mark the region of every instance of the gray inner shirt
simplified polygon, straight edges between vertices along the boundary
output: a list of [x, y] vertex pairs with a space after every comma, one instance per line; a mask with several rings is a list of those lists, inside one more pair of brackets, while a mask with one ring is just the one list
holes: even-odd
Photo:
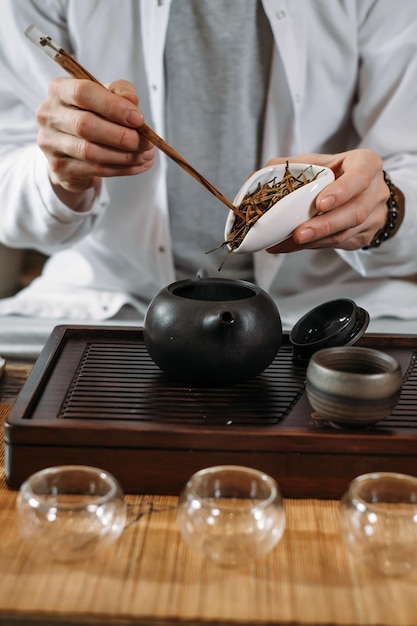
[[[272, 49], [272, 34], [260, 0], [172, 0], [165, 52], [166, 92], [166, 138], [169, 143], [231, 201], [250, 173], [261, 166], [260, 155], [266, 97], [268, 87]], [[169, 158], [168, 167], [168, 196], [173, 249], [177, 279], [190, 278], [200, 269], [205, 269], [209, 275], [253, 280], [253, 260], [251, 255], [230, 255], [219, 275], [218, 270], [226, 254], [226, 249], [211, 251], [223, 244], [225, 223], [228, 213], [228, 208]]]

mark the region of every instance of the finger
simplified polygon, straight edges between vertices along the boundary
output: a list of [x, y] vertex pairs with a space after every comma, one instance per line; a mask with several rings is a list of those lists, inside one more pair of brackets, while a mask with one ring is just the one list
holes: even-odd
[[72, 192], [85, 190], [91, 186], [95, 181], [105, 177], [111, 177], [130, 176], [142, 173], [148, 171], [153, 164], [153, 160], [145, 161], [129, 166], [124, 166], [108, 164], [85, 163], [67, 156], [62, 156], [56, 155], [55, 158], [49, 161], [50, 177], [52, 182]]
[[142, 148], [146, 150], [150, 148], [150, 143], [142, 139], [137, 131], [108, 121], [88, 111], [65, 107], [60, 107], [44, 112], [40, 110], [38, 116], [40, 131], [39, 142], [44, 142], [43, 136], [46, 132], [48, 139], [55, 139], [59, 142], [59, 137], [54, 138], [53, 133], [62, 134], [103, 145], [126, 152], [133, 151], [138, 151]]
[[50, 98], [59, 100], [70, 106], [93, 112], [110, 121], [120, 124], [136, 128], [142, 124], [144, 120], [142, 112], [127, 98], [112, 92], [102, 86], [91, 81], [80, 79], [62, 79], [53, 81], [50, 83]]
[[383, 184], [382, 166], [382, 162], [379, 156], [375, 153], [369, 150], [358, 150], [352, 152], [339, 155], [339, 162], [335, 161], [332, 166], [333, 171], [335, 172], [336, 180], [325, 188], [318, 196], [316, 200], [316, 206], [320, 212], [324, 212], [344, 204], [353, 198], [369, 191], [372, 185], [377, 194], [376, 202], [388, 199], [388, 193]]
[[316, 199], [316, 207], [319, 212], [324, 213], [333, 209], [338, 206], [345, 205], [353, 198], [359, 195], [367, 189], [371, 182], [370, 178], [361, 169], [350, 170], [347, 174], [331, 183], [320, 193]]
[[326, 240], [337, 245], [346, 239], [346, 232], [352, 229], [356, 229], [360, 227], [362, 231], [373, 230], [377, 229], [381, 218], [385, 209], [383, 205], [378, 210], [374, 209], [371, 214], [365, 198], [357, 198], [343, 206], [321, 214], [296, 228], [293, 233], [293, 238], [296, 244], [303, 245], [308, 243]]
[[[296, 229], [294, 233], [294, 238], [297, 243], [304, 243], [332, 236], [335, 243], [339, 243], [344, 231], [361, 226], [362, 234], [370, 230], [375, 233], [383, 224], [386, 218], [386, 202], [388, 195], [387, 187], [383, 180], [382, 170], [371, 173], [369, 168], [364, 175], [362, 167], [356, 170], [352, 168], [323, 191], [316, 200], [316, 205], [322, 212]], [[323, 199], [322, 195], [326, 192], [330, 194]]]
[[362, 219], [362, 209], [355, 207], [350, 211], [344, 210], [335, 210], [320, 216], [320, 226], [313, 225], [312, 229], [308, 224], [300, 226], [293, 234], [294, 241], [299, 245], [305, 248], [315, 248], [326, 247], [343, 248], [349, 250], [357, 249], [367, 245], [384, 223], [386, 219], [386, 207], [385, 203], [379, 203], [368, 215], [368, 209], [363, 209], [366, 216]]
[[64, 155], [82, 162], [98, 165], [115, 165], [123, 167], [127, 167], [141, 165], [146, 162], [154, 160], [155, 154], [154, 148], [146, 151], [127, 151], [116, 149], [66, 134], [61, 132], [58, 142], [55, 138], [54, 144], [49, 147], [40, 140], [39, 143], [43, 150], [53, 158]]

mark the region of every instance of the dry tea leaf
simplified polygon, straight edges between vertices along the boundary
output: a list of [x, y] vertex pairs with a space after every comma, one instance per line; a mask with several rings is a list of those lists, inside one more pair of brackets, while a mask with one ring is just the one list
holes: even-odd
[[243, 216], [236, 215], [233, 228], [223, 246], [228, 245], [229, 249], [233, 250], [239, 247], [250, 229], [257, 221], [263, 215], [280, 200], [290, 193], [307, 184], [315, 180], [321, 172], [317, 172], [314, 176], [310, 167], [306, 168], [297, 176], [292, 173], [287, 162], [283, 178], [277, 182], [276, 177], [264, 184], [259, 183], [256, 189], [244, 197], [239, 207], [238, 207]]

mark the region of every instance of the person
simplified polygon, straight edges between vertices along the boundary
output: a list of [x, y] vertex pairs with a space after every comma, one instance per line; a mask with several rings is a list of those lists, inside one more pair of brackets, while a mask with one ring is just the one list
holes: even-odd
[[[15, 296], [0, 301], [0, 352], [38, 353], [54, 325], [73, 322], [91, 324], [142, 323], [148, 304], [163, 286], [202, 271], [217, 276], [225, 252], [221, 249], [227, 212], [224, 205], [137, 131], [145, 121], [231, 201], [249, 174], [269, 162], [306, 162], [332, 168], [336, 179], [316, 197], [317, 215], [297, 228], [287, 241], [252, 255], [230, 254], [219, 275], [256, 282], [275, 298], [286, 331], [311, 307], [339, 297], [350, 298], [370, 313], [369, 331], [417, 332], [417, 176], [417, 3], [405, 0], [394, 11], [390, 0], [123, 0], [117, 3], [108, 0], [36, 0], [3, 0], [0, 27], [0, 242], [8, 246], [35, 249], [49, 256], [41, 276]], [[33, 22], [108, 87], [70, 77], [26, 38], [23, 31]]]

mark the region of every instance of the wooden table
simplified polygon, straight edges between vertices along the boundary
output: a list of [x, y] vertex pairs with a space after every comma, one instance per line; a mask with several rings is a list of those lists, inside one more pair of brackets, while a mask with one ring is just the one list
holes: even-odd
[[[285, 502], [287, 522], [283, 539], [269, 555], [245, 567], [223, 568], [202, 558], [183, 543], [176, 526], [176, 496], [126, 495], [130, 514], [126, 529], [116, 544], [91, 561], [63, 564], [46, 561], [23, 544], [17, 531], [15, 509], [16, 493], [7, 489], [4, 477], [4, 461], [2, 457], [0, 483], [0, 625], [108, 625], [147, 624], [165, 626], [169, 624], [239, 624], [318, 625], [415, 626], [417, 622], [417, 572], [406, 578], [385, 578], [370, 571], [348, 554], [338, 536], [338, 501], [288, 498]], [[3, 422], [31, 368], [31, 364], [7, 362], [5, 375], [0, 383], [0, 417]]]

